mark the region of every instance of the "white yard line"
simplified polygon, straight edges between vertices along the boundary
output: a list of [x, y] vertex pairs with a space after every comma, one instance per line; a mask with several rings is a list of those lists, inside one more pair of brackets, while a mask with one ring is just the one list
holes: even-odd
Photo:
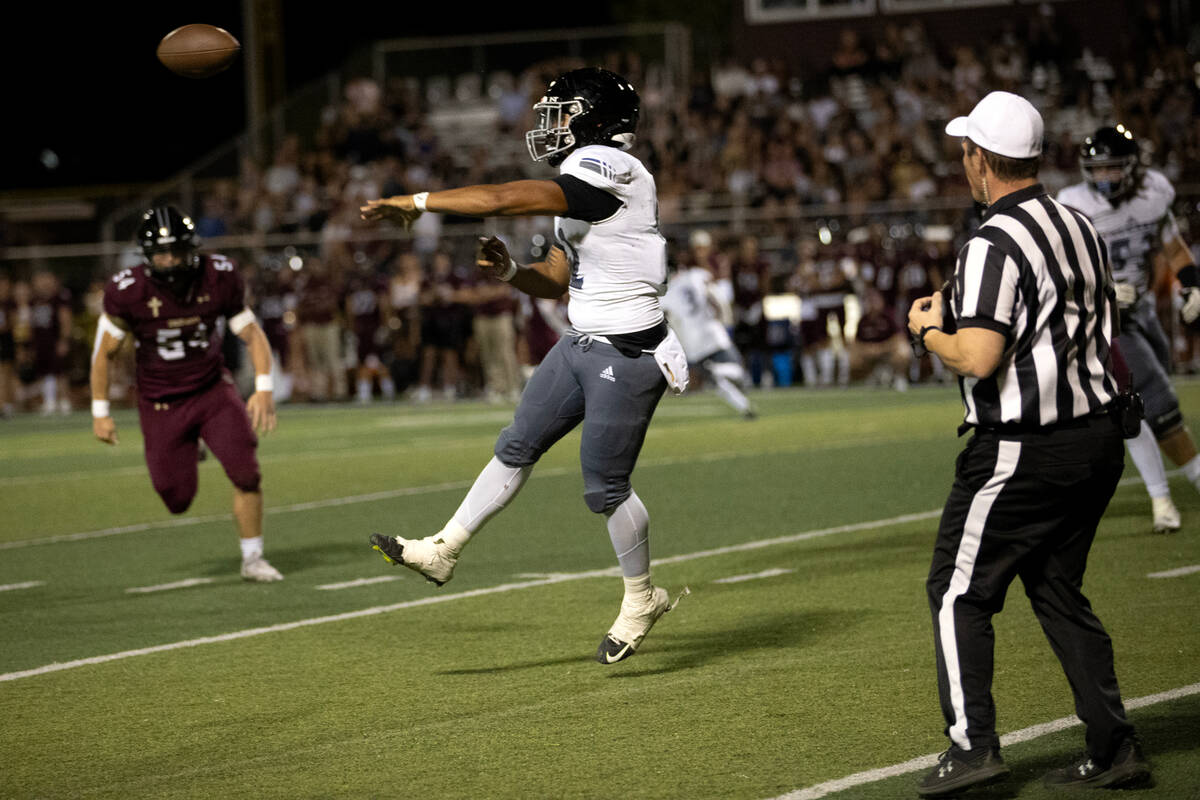
[[[937, 762], [938, 754], [928, 754], [901, 763], [857, 773], [778, 796], [771, 800], [815, 800], [859, 786], [892, 778], [933, 767]], [[1076, 717], [1071, 716], [1032, 726], [1005, 734], [1000, 737], [1001, 746], [1006, 746], [1031, 740], [1083, 724]], [[1145, 707], [1182, 698], [1200, 693], [1200, 682], [1164, 692], [1124, 701], [1125, 709], [1131, 709]]]
[[12, 591], [38, 587], [44, 585], [45, 581], [28, 581], [24, 582], [2, 585], [0, 585], [0, 591]]
[[332, 591], [344, 589], [389, 582], [399, 580], [404, 576], [398, 575], [386, 575], [377, 577], [363, 578], [342, 582], [319, 585], [314, 588], [319, 590]]
[[[439, 594], [400, 603], [239, 631], [47, 665], [0, 675], [0, 682], [16, 680], [74, 668], [199, 646], [230, 641], [306, 627], [367, 617], [422, 606], [502, 593], [577, 580], [620, 575], [620, 567], [561, 574], [532, 580], [509, 583], [451, 594]], [[712, 556], [758, 549], [844, 533], [869, 530], [934, 518], [942, 512], [937, 510], [815, 530], [653, 560], [654, 565], [673, 564]]]
[[143, 587], [133, 587], [125, 590], [126, 593], [135, 594], [146, 594], [213, 583], [217, 579], [209, 577], [203, 578], [195, 578], [185, 579], [173, 582]]
[[1153, 579], [1158, 579], [1179, 577], [1195, 573], [1200, 572], [1200, 565], [1192, 565], [1154, 573], [1149, 573], [1147, 577]]
[[712, 581], [712, 583], [719, 584], [730, 584], [778, 576], [786, 574], [792, 573], [796, 570], [791, 569], [777, 568], [773, 568], [756, 573], [740, 575], [717, 579]]
[[[88, 540], [124, 534], [226, 521], [233, 519], [229, 513], [194, 517], [175, 517], [157, 521], [30, 539], [0, 542], [0, 550], [17, 549], [26, 547]], [[283, 514], [448, 491], [468, 489], [475, 479], [471, 479], [340, 497], [266, 508], [265, 514]], [[642, 460], [638, 468], [668, 467], [691, 463], [705, 463], [742, 458], [755, 458], [767, 455], [784, 455], [849, 448], [867, 443], [867, 439], [854, 439], [808, 446], [754, 451], [732, 451]], [[539, 467], [534, 474], [543, 478], [579, 475], [579, 467]], [[894, 440], [870, 439], [873, 444], [887, 443]], [[914, 441], [909, 438], [897, 438], [896, 442]]]

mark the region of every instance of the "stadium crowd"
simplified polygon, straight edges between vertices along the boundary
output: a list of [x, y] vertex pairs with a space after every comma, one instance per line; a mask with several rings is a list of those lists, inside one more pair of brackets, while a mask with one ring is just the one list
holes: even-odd
[[[625, 53], [602, 64], [631, 78], [643, 95], [637, 154], [658, 177], [662, 226], [677, 264], [708, 266], [727, 301], [726, 320], [756, 385], [826, 385], [877, 378], [898, 387], [941, 377], [937, 361], [910, 359], [902, 319], [910, 301], [940, 286], [974, 220], [957, 162], [957, 144], [941, 133], [945, 121], [968, 110], [989, 90], [1021, 92], [1045, 112], [1046, 134], [1042, 180], [1052, 192], [1078, 179], [1078, 142], [1101, 125], [1120, 121], [1137, 134], [1146, 158], [1182, 188], [1179, 215], [1186, 237], [1197, 211], [1185, 188], [1200, 181], [1199, 63], [1148, 2], [1121, 59], [1104, 59], [1080, 44], [1050, 3], [994, 32], [984, 48], [935, 41], [918, 20], [888, 24], [872, 39], [845, 28], [827, 70], [801, 74], [774, 60], [726, 61], [695, 77], [688, 93], [668, 92], [661, 68]], [[374, 197], [457, 185], [506, 181], [534, 174], [525, 154], [500, 146], [530, 125], [530, 107], [548, 80], [577, 61], [541, 62], [519, 75], [496, 73], [474, 85], [433, 88], [410, 80], [357, 78], [346, 84], [340, 104], [326, 109], [310, 130], [289, 134], [264, 164], [245, 159], [239, 176], [211, 183], [192, 212], [202, 241], [246, 233], [304, 233], [319, 236], [318, 247], [228, 252], [239, 262], [282, 370], [279, 400], [451, 399], [468, 395], [509, 402], [566, 322], [563, 304], [535, 304], [476, 276], [473, 237], [455, 234], [457, 219], [424, 214], [409, 238], [371, 239], [358, 207]], [[50, 271], [0, 277], [0, 407], [53, 412], [83, 405], [89, 348], [104, 275], [71, 295]], [[452, 137], [456, 125], [437, 125], [456, 104], [490, 109], [474, 138]], [[539, 256], [551, 234], [548, 225], [532, 220], [509, 231]], [[731, 209], [749, 210], [757, 226], [689, 222], [707, 211], [713, 220], [732, 220]], [[1180, 370], [1195, 370], [1200, 348], [1180, 332]], [[1163, 315], [1174, 315], [1169, 283], [1161, 287]], [[228, 337], [232, 364], [241, 363], [235, 337]]]

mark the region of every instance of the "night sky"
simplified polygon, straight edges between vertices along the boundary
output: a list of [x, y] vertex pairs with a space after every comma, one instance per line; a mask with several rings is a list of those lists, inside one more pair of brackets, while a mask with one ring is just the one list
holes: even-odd
[[[0, 189], [33, 189], [163, 180], [235, 136], [245, 127], [244, 69], [241, 58], [225, 73], [200, 81], [174, 76], [154, 58], [160, 37], [180, 25], [200, 22], [222, 26], [244, 42], [241, 3], [222, 0], [196, 2], [93, 4], [33, 3], [21, 7], [33, 19], [8, 27], [5, 48], [0, 48], [6, 95], [0, 166]], [[522, 18], [514, 11], [528, 4], [494, 4], [492, 9], [463, 14], [463, 6], [454, 6], [443, 21], [428, 18], [439, 6], [431, 4], [409, 19], [410, 3], [329, 4], [282, 2], [287, 87], [300, 87], [340, 65], [348, 52], [377, 39], [610, 24], [601, 4], [593, 7], [536, 5], [541, 13]]]

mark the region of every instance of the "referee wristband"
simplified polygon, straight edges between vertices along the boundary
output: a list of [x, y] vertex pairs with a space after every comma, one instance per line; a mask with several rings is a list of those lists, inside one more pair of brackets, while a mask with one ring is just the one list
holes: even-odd
[[515, 261], [510, 256], [509, 268], [503, 275], [497, 276], [500, 280], [507, 282], [511, 281], [518, 271], [518, 266]]
[[110, 402], [107, 400], [102, 400], [92, 399], [92, 413], [93, 417], [98, 419], [110, 417], [111, 413]]
[[428, 191], [422, 192], [412, 195], [412, 200], [415, 208], [422, 212], [426, 212], [426, 202], [429, 195]]
[[271, 374], [263, 374], [255, 376], [255, 392], [273, 392], [273, 380]]

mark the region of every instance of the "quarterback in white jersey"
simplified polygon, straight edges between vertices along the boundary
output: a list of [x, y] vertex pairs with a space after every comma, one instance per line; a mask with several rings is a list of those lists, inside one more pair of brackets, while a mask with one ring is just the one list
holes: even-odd
[[365, 220], [394, 219], [408, 226], [425, 211], [471, 216], [555, 216], [556, 243], [543, 262], [519, 266], [498, 238], [481, 240], [477, 264], [483, 272], [537, 298], [558, 298], [569, 291], [569, 327], [537, 367], [526, 386], [512, 423], [500, 433], [493, 456], [441, 532], [418, 539], [372, 534], [371, 543], [389, 562], [411, 568], [439, 586], [449, 580], [462, 550], [474, 534], [517, 495], [541, 455], [573, 428], [582, 425], [580, 452], [585, 502], [591, 511], [602, 514], [623, 575], [625, 592], [619, 615], [601, 641], [595, 657], [602, 664], [617, 663], [633, 654], [656, 621], [672, 607], [666, 590], [651, 584], [647, 510], [629, 482], [653, 412], [667, 387], [681, 393], [687, 386], [687, 360], [679, 341], [666, 323], [659, 299], [667, 287], [665, 242], [658, 229], [655, 181], [640, 161], [625, 151], [633, 144], [641, 101], [630, 82], [606, 70], [585, 67], [558, 77], [535, 106], [536, 127], [525, 135], [531, 158], [561, 167], [554, 180], [527, 180], [383, 198], [361, 208]]
[[652, 327], [664, 319], [659, 299], [667, 287], [666, 244], [658, 229], [656, 185], [652, 176], [636, 157], [611, 147], [591, 144], [572, 151], [560, 166], [560, 175], [571, 176], [616, 198], [621, 203], [611, 217], [594, 221], [559, 216], [555, 218], [555, 242], [563, 249], [570, 264], [568, 317], [573, 327], [581, 332], [600, 335], [628, 333]]
[[1189, 324], [1200, 318], [1200, 276], [1171, 211], [1176, 192], [1164, 174], [1141, 166], [1138, 144], [1130, 131], [1121, 125], [1101, 128], [1084, 140], [1079, 151], [1084, 181], [1060, 190], [1057, 200], [1089, 216], [1109, 254], [1122, 327], [1114, 346], [1131, 370], [1134, 388], [1142, 395], [1146, 412], [1141, 435], [1127, 442], [1130, 453], [1152, 500], [1153, 528], [1157, 533], [1179, 530], [1181, 518], [1170, 496], [1160, 449], [1200, 488], [1200, 460], [1194, 440], [1185, 425], [1169, 376], [1171, 349], [1158, 317], [1153, 291], [1156, 261], [1164, 263], [1183, 287], [1183, 320]]
[[720, 398], [747, 419], [755, 419], [756, 413], [741, 387], [745, 385], [746, 378], [742, 360], [721, 320], [722, 300], [718, 294], [711, 273], [702, 266], [672, 272], [662, 303], [673, 330], [677, 333], [690, 365], [700, 368], [708, 379], [712, 381]]

